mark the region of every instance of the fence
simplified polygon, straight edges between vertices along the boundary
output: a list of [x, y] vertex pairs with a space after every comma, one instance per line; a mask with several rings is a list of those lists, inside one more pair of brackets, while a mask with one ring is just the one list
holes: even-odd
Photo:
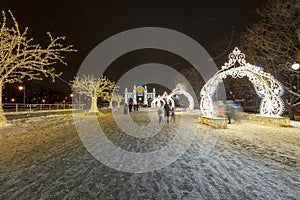
[[75, 109], [84, 109], [85, 105], [86, 104], [27, 104], [9, 103], [3, 103], [3, 108], [4, 112], [30, 112], [39, 111], [56, 110]]

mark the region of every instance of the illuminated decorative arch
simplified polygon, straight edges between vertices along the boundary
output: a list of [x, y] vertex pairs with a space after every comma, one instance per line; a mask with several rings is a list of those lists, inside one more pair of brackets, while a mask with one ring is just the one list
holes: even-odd
[[164, 107], [165, 103], [164, 99], [159, 95], [158, 96], [155, 100], [154, 99], [151, 103], [151, 107], [154, 108], [160, 108]]
[[229, 62], [227, 63], [205, 84], [200, 93], [201, 98], [200, 105], [200, 111], [203, 116], [212, 117], [216, 115], [215, 111], [213, 109], [213, 105], [212, 96], [214, 95], [218, 85], [221, 82], [228, 76], [232, 76], [234, 78], [239, 78], [248, 77], [250, 81], [253, 85], [258, 96], [262, 98], [260, 108], [260, 115], [269, 116], [280, 116], [282, 113], [284, 108], [284, 104], [281, 98], [284, 90], [282, 86], [278, 80], [277, 80], [269, 73], [264, 72], [262, 68], [251, 64], [247, 63], [245, 59], [245, 56], [236, 46], [232, 53], [229, 54]]
[[164, 92], [162, 96], [162, 100], [163, 98], [166, 102], [167, 103], [170, 105], [171, 102], [171, 107], [174, 107], [175, 109], [175, 103], [173, 99], [172, 100], [172, 96], [168, 95], [167, 92]]
[[186, 92], [181, 84], [177, 84], [175, 88], [169, 95], [171, 97], [173, 97], [175, 95], [183, 95], [188, 99], [189, 103], [189, 108], [191, 111], [194, 107], [194, 100], [192, 96], [187, 92]]

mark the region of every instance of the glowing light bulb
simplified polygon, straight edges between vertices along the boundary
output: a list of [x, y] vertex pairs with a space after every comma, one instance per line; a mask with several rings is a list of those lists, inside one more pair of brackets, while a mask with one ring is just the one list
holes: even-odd
[[295, 63], [291, 66], [293, 70], [299, 70], [300, 66], [300, 64], [295, 62], [293, 62]]

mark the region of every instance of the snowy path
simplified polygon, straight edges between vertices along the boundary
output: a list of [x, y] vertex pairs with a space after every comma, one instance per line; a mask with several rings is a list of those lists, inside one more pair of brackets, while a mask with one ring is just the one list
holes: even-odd
[[[0, 129], [1, 132], [5, 132], [0, 140], [0, 199], [133, 199], [299, 199], [300, 195], [298, 191], [300, 187], [299, 166], [299, 157], [293, 157], [294, 165], [286, 165], [269, 156], [264, 158], [264, 154], [246, 151], [238, 145], [233, 145], [235, 141], [231, 129], [222, 133], [216, 146], [212, 148], [210, 153], [203, 153], [203, 139], [208, 131], [206, 126], [200, 125], [195, 139], [185, 154], [169, 166], [152, 172], [142, 173], [129, 173], [117, 171], [106, 166], [92, 157], [82, 144], [76, 132], [71, 115], [59, 115], [28, 119], [15, 120], [13, 125]], [[99, 120], [109, 139], [122, 148], [132, 151], [142, 152], [160, 148], [167, 144], [174, 135], [177, 125], [172, 123], [164, 127], [160, 133], [151, 138], [135, 138], [122, 133], [116, 126], [110, 114], [104, 114]], [[132, 113], [132, 118], [139, 123], [147, 123], [147, 118], [143, 116], [143, 112]], [[254, 126], [262, 132], [269, 129], [262, 126]], [[253, 137], [254, 144], [260, 145], [264, 143]], [[300, 129], [288, 129], [298, 134]], [[197, 123], [195, 119], [189, 123]], [[299, 139], [295, 145], [299, 147]], [[287, 150], [294, 152], [294, 148]], [[276, 147], [273, 153], [276, 154]]]

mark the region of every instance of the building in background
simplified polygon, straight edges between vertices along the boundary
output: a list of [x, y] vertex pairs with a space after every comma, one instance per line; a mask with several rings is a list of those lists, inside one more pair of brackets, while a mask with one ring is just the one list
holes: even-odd
[[155, 88], [153, 88], [152, 92], [148, 92], [147, 87], [146, 85], [142, 86], [138, 86], [134, 85], [132, 92], [128, 92], [128, 90], [129, 89], [125, 88], [125, 103], [129, 104], [129, 99], [131, 98], [133, 102], [134, 105], [150, 106], [152, 101], [155, 100], [156, 97], [154, 96], [156, 95]]

